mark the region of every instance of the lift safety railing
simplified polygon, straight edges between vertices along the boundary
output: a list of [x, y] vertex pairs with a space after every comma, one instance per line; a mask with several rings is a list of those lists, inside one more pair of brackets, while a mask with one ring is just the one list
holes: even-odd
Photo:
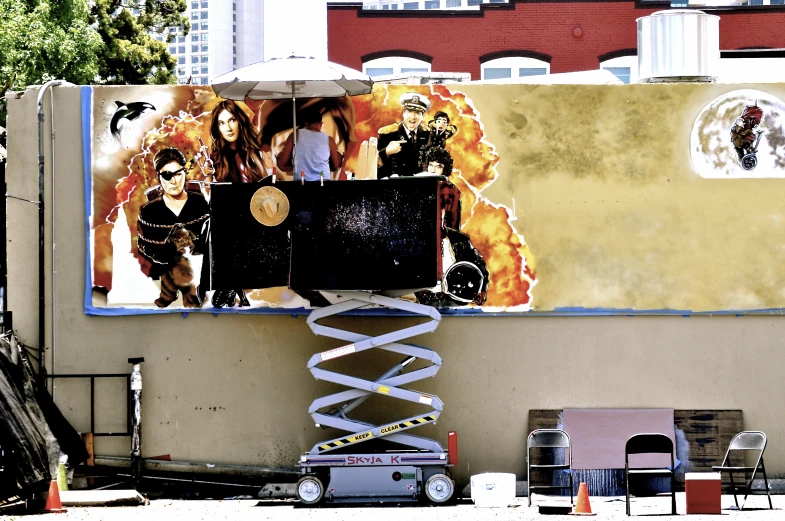
[[[132, 402], [131, 379], [131, 373], [108, 373], [104, 374], [46, 374], [46, 378], [52, 380], [53, 384], [56, 379], [90, 379], [90, 428], [89, 432], [95, 437], [101, 436], [103, 437], [132, 436], [132, 413], [133, 409]], [[126, 418], [126, 430], [123, 432], [95, 432], [95, 382], [96, 378], [111, 379], [122, 379], [126, 380], [126, 405], [127, 409]]]

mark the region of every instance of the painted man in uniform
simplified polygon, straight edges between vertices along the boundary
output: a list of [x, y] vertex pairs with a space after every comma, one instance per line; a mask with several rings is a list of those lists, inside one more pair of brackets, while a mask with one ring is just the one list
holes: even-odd
[[430, 135], [429, 149], [431, 147], [446, 148], [446, 140], [456, 134], [458, 129], [455, 125], [451, 125], [449, 115], [442, 111], [437, 111], [434, 117], [428, 124]]
[[379, 129], [378, 134], [379, 167], [377, 177], [381, 178], [393, 176], [412, 176], [423, 171], [422, 164], [422, 155], [428, 146], [430, 135], [428, 128], [422, 124], [425, 113], [431, 108], [431, 101], [426, 97], [417, 93], [410, 92], [402, 95], [399, 101], [403, 107], [403, 117], [401, 122], [392, 124]]

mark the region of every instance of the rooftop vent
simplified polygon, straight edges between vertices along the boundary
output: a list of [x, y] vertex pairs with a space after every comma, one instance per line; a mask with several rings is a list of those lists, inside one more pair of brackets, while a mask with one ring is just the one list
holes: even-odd
[[644, 83], [665, 82], [714, 82], [718, 74], [720, 54], [719, 47], [719, 17], [696, 10], [667, 10], [637, 19], [639, 81]]

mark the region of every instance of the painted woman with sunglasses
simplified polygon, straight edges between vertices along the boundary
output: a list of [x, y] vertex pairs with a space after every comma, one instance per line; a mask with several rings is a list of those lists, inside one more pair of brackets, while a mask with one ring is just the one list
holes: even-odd
[[183, 295], [183, 307], [199, 307], [201, 302], [194, 284], [194, 274], [188, 258], [193, 255], [202, 255], [206, 250], [206, 224], [209, 219], [209, 207], [202, 194], [185, 191], [186, 176], [186, 159], [180, 150], [169, 146], [156, 153], [153, 162], [162, 191], [162, 195], [141, 207], [137, 225], [138, 252], [152, 264], [148, 276], [161, 281], [161, 295], [154, 303], [161, 308], [168, 306], [177, 299], [178, 292]]
[[212, 143], [210, 154], [215, 170], [215, 182], [254, 182], [266, 177], [268, 171], [264, 168], [258, 135], [249, 117], [237, 102], [230, 100], [222, 100], [214, 108], [212, 112], [210, 128]]

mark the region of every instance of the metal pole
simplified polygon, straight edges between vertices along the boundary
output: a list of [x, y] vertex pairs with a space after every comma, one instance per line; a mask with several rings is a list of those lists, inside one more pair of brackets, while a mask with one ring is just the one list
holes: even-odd
[[39, 375], [38, 386], [45, 385], [46, 379], [41, 377], [46, 373], [44, 358], [45, 344], [45, 255], [44, 241], [45, 239], [44, 174], [44, 125], [43, 102], [46, 91], [52, 87], [62, 84], [64, 80], [52, 80], [43, 85], [39, 92], [37, 100], [38, 134], [38, 162], [39, 184], [38, 213], [39, 235], [38, 283], [39, 287], [38, 333]]
[[131, 469], [132, 481], [134, 489], [138, 489], [140, 483], [142, 467], [141, 448], [141, 410], [142, 386], [141, 363], [145, 361], [143, 357], [128, 358], [129, 363], [133, 364], [130, 383], [132, 394], [133, 411], [132, 418], [131, 447]]
[[296, 92], [295, 94], [296, 81], [291, 81], [292, 89], [292, 105], [293, 127], [293, 145], [292, 156], [294, 170], [293, 174], [294, 174], [293, 178], [297, 181], [299, 173], [297, 169], [297, 156], [296, 152], [297, 144], [297, 136], [296, 113]]

